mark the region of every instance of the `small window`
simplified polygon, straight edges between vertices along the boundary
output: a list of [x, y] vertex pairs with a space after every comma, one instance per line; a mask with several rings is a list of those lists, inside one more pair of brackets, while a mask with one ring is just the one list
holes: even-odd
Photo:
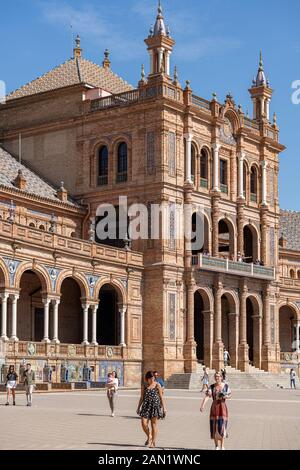
[[290, 276], [293, 280], [295, 277], [295, 272], [292, 268], [290, 271]]
[[243, 166], [243, 191], [244, 197], [246, 197], [247, 187], [247, 166], [244, 161]]
[[30, 222], [32, 223], [29, 223], [29, 227], [32, 228], [36, 228], [34, 223]]
[[297, 278], [300, 279], [300, 270], [298, 270], [297, 274]]
[[127, 144], [123, 142], [123, 143], [119, 144], [118, 149], [117, 170], [117, 182], [126, 182], [127, 180], [127, 176], [128, 156], [128, 151]]
[[251, 169], [250, 184], [251, 198], [252, 202], [257, 202], [258, 183], [257, 169], [253, 166]]
[[98, 169], [98, 185], [100, 186], [109, 184], [108, 183], [108, 149], [105, 145], [99, 150]]
[[39, 228], [39, 230], [45, 231], [45, 226], [44, 225], [40, 225]]
[[227, 161], [222, 159], [220, 161], [220, 180], [221, 192], [226, 193], [228, 193], [228, 184], [227, 180], [228, 176]]
[[[200, 172], [201, 182], [201, 186], [207, 187], [208, 173], [208, 156], [206, 150], [202, 149], [201, 151], [200, 162]], [[203, 184], [205, 183], [206, 181], [206, 184]]]
[[193, 182], [194, 183], [195, 183], [196, 169], [196, 150], [194, 145], [192, 143], [191, 152], [191, 178]]

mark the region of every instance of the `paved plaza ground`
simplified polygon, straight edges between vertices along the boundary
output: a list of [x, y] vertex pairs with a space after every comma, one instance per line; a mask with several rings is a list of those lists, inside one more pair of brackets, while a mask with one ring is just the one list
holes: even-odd
[[[48, 449], [59, 450], [63, 449], [96, 450], [102, 449], [117, 450], [132, 449], [143, 450], [145, 438], [141, 431], [139, 419], [135, 413], [139, 395], [138, 390], [119, 390], [116, 415], [113, 419], [109, 414], [107, 399], [104, 391], [63, 392], [53, 393], [35, 393], [34, 403], [31, 408], [25, 406], [26, 401], [23, 393], [17, 395], [17, 406], [5, 407], [5, 394], [0, 394], [0, 418], [1, 428], [0, 449]], [[229, 404], [229, 437], [226, 443], [227, 449], [300, 449], [300, 390], [244, 390], [234, 391]], [[199, 392], [178, 390], [167, 390], [165, 394], [168, 412], [167, 420], [160, 422], [157, 446], [167, 449], [210, 449], [214, 447], [209, 437], [209, 403], [203, 415], [199, 411], [201, 396]]]

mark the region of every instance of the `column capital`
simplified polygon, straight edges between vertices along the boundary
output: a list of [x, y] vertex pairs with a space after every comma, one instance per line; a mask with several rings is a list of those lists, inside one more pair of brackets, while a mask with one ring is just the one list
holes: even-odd
[[2, 292], [1, 294], [0, 292], [0, 298], [3, 300], [1, 301], [6, 301], [9, 297], [10, 294], [7, 292]]
[[127, 310], [127, 305], [119, 305], [118, 308], [120, 314], [125, 314]]
[[82, 300], [81, 305], [84, 310], [88, 310], [89, 309], [91, 305], [90, 306], [90, 302], [84, 301], [83, 302]]
[[51, 297], [51, 301], [53, 304], [58, 306], [60, 304], [61, 300], [60, 299], [52, 298]]
[[211, 146], [214, 151], [219, 151], [221, 147], [221, 144], [216, 142], [211, 145]]
[[262, 160], [260, 163], [261, 166], [263, 170], [267, 169], [268, 165], [268, 162], [266, 160]]
[[237, 154], [238, 158], [240, 161], [244, 161], [246, 156], [246, 153], [243, 151], [239, 151]]
[[194, 136], [192, 133], [184, 133], [183, 136], [187, 141], [192, 141], [192, 140]]
[[42, 298], [42, 303], [45, 305], [50, 305], [51, 301], [51, 298], [45, 297]]
[[10, 295], [12, 298], [12, 302], [17, 302], [15, 301], [19, 300], [20, 295], [18, 294], [20, 293], [10, 293]]

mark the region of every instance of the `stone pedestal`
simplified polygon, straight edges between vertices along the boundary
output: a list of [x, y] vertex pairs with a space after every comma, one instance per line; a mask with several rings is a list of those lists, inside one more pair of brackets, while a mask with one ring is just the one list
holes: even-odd
[[197, 343], [193, 340], [191, 340], [186, 342], [183, 348], [184, 360], [184, 369], [185, 373], [191, 373], [196, 371], [197, 361], [196, 353], [196, 349]]
[[213, 344], [212, 364], [212, 368], [216, 370], [217, 371], [219, 371], [224, 368], [224, 345], [222, 341], [218, 341]]

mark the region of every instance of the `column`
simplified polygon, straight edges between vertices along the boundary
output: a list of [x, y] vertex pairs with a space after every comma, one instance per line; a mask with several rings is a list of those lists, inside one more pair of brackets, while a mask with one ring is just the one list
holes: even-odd
[[245, 188], [244, 187], [244, 153], [240, 151], [238, 159], [239, 163], [239, 183], [238, 187], [239, 189], [238, 193], [238, 197], [242, 199], [245, 199], [244, 192], [247, 189]]
[[97, 304], [91, 306], [92, 312], [92, 345], [96, 346], [98, 345], [97, 340], [97, 313], [99, 306], [99, 304]]
[[185, 181], [188, 183], [192, 183], [191, 172], [191, 167], [192, 147], [192, 143], [193, 135], [191, 134], [185, 134], [184, 136], [186, 140], [186, 176]]
[[262, 161], [261, 163], [262, 173], [262, 197], [261, 204], [263, 205], [267, 205], [267, 163], [266, 161]]
[[194, 299], [195, 283], [193, 279], [188, 279], [186, 286], [186, 340], [183, 351], [184, 359], [185, 373], [191, 373], [196, 371], [197, 360], [196, 357], [196, 343], [194, 339]]
[[163, 54], [164, 50], [163, 48], [159, 48], [158, 53], [159, 60], [158, 67], [158, 71], [156, 72], [160, 73], [161, 71], [162, 66], [163, 62]]
[[220, 178], [219, 171], [220, 173], [219, 166], [219, 154], [220, 144], [215, 143], [215, 144], [212, 145], [213, 153], [213, 190], [219, 192], [220, 190], [220, 184], [219, 182]]
[[119, 308], [120, 318], [120, 346], [125, 347], [126, 347], [125, 338], [125, 321], [126, 307], [123, 306]]
[[11, 337], [10, 339], [14, 341], [19, 341], [18, 337], [17, 336], [17, 302], [19, 298], [19, 295], [17, 294], [12, 294], [12, 332]]
[[149, 50], [150, 58], [150, 74], [154, 74], [154, 55], [153, 50]]
[[89, 304], [85, 303], [82, 304], [83, 312], [83, 338], [82, 345], [87, 345], [89, 344], [88, 339], [88, 320]]
[[299, 334], [300, 322], [298, 321], [296, 321], [296, 352], [298, 353], [300, 352], [299, 341]]
[[194, 285], [193, 283], [188, 286], [187, 297], [187, 341], [194, 341]]
[[60, 300], [58, 299], [54, 299], [52, 300], [53, 306], [53, 337], [52, 342], [56, 344], [59, 344], [60, 342], [58, 338], [58, 309], [60, 302]]
[[202, 313], [204, 317], [204, 363], [207, 367], [212, 368], [212, 359], [213, 337], [213, 311], [209, 310], [207, 311], [202, 311]]
[[212, 198], [212, 251], [212, 256], [214, 257], [218, 257], [219, 255], [219, 216], [220, 218], [219, 204], [220, 194], [215, 193]]
[[165, 71], [168, 76], [170, 76], [170, 53], [171, 55], [170, 51], [166, 50], [165, 52], [166, 62], [166, 71]]
[[45, 299], [42, 299], [44, 306], [44, 336], [42, 342], [48, 343], [50, 342], [49, 337], [49, 308], [51, 300], [47, 298], [43, 298]]
[[238, 368], [243, 371], [249, 371], [249, 347], [247, 343], [247, 302], [248, 290], [247, 285], [245, 279], [242, 279], [240, 287], [240, 308], [239, 331], [239, 335], [238, 358]]
[[263, 301], [263, 344], [266, 345], [270, 345], [271, 341], [270, 326], [270, 290], [269, 286], [265, 286], [264, 290]]
[[222, 340], [222, 308], [221, 301], [223, 289], [223, 284], [218, 280], [216, 283], [214, 293], [214, 335], [213, 354], [212, 367], [216, 370], [222, 370], [224, 363], [224, 346]]
[[9, 294], [7, 293], [1, 293], [0, 296], [2, 300], [2, 322], [1, 339], [4, 341], [8, 340], [7, 333], [7, 301], [9, 297]]

